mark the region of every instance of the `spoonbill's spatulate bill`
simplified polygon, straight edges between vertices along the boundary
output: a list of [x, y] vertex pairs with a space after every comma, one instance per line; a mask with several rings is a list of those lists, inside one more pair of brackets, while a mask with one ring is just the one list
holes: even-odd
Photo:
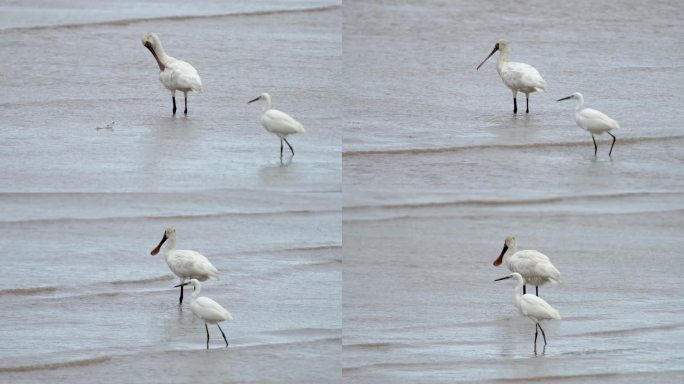
[[260, 119], [263, 126], [267, 131], [272, 133], [280, 138], [280, 156], [282, 159], [283, 149], [283, 140], [286, 142], [294, 157], [294, 151], [287, 139], [288, 135], [305, 132], [303, 125], [287, 114], [278, 110], [272, 108], [271, 99], [270, 95], [267, 93], [262, 93], [260, 96], [248, 102], [248, 104], [259, 100], [264, 100], [265, 102]]
[[185, 104], [184, 114], [187, 114], [187, 95], [189, 91], [202, 92], [202, 85], [200, 77], [197, 71], [193, 66], [186, 62], [167, 55], [163, 48], [160, 40], [155, 33], [150, 32], [144, 35], [142, 39], [142, 44], [149, 49], [158, 64], [160, 71], [159, 79], [166, 88], [171, 91], [173, 106], [173, 114], [176, 114], [176, 104], [175, 95], [176, 91], [184, 92]]
[[537, 328], [542, 332], [544, 343], [544, 350], [547, 344], [544, 331], [540, 324], [541, 321], [554, 319], [559, 320], [561, 319], [559, 312], [544, 300], [536, 296], [529, 294], [522, 294], [521, 289], [524, 284], [524, 279], [519, 273], [515, 272], [507, 276], [494, 280], [497, 281], [513, 278], [518, 282], [514, 290], [514, 301], [519, 311], [535, 323], [535, 328], [534, 351], [536, 355], [537, 350], [536, 345], [538, 334]]
[[205, 322], [205, 328], [207, 335], [207, 349], [209, 349], [209, 340], [210, 338], [207, 324], [216, 324], [221, 332], [227, 347], [229, 346], [226, 336], [218, 323], [225, 320], [233, 320], [232, 315], [218, 303], [207, 297], [198, 297], [201, 290], [201, 283], [196, 279], [191, 279], [190, 281], [173, 287], [181, 287], [185, 285], [192, 285], [194, 289], [191, 302], [190, 307], [194, 315], [201, 319]]
[[495, 45], [491, 53], [478, 65], [477, 70], [496, 52], [500, 51], [499, 57], [496, 64], [497, 70], [505, 85], [512, 91], [514, 108], [513, 113], [517, 113], [517, 93], [522, 91], [526, 96], [526, 113], [529, 113], [529, 94], [535, 92], [544, 92], [546, 87], [546, 82], [535, 68], [525, 63], [509, 62], [510, 50], [508, 42], [504, 40], [499, 40]]
[[591, 134], [595, 149], [595, 157], [597, 154], [597, 145], [594, 136], [596, 134], [608, 133], [613, 139], [609, 154], [611, 157], [613, 148], [617, 138], [609, 131], [620, 128], [618, 122], [599, 111], [594, 109], [583, 107], [584, 99], [582, 93], [576, 92], [569, 96], [556, 100], [560, 101], [572, 99], [577, 100], [577, 105], [575, 111], [575, 120], [578, 126]]
[[[508, 236], [505, 240], [503, 248], [500, 255], [493, 263], [494, 266], [499, 266], [503, 261], [511, 272], [515, 272], [521, 274], [525, 281], [536, 286], [536, 294], [538, 297], [538, 286], [548, 283], [558, 283], [560, 280], [560, 273], [550, 261], [547, 256], [535, 250], [527, 250], [517, 251], [517, 242], [515, 236]], [[526, 292], [525, 283], [523, 283], [522, 290], [524, 295]]]
[[218, 271], [209, 261], [206, 257], [196, 251], [188, 250], [179, 250], [175, 249], [176, 243], [176, 231], [172, 228], [167, 228], [159, 244], [151, 251], [151, 255], [154, 256], [159, 253], [161, 247], [165, 244], [165, 258], [168, 265], [172, 272], [180, 278], [180, 295], [179, 304], [182, 304], [183, 298], [183, 284], [188, 279], [196, 279], [202, 281], [209, 279], [218, 279], [219, 275]]

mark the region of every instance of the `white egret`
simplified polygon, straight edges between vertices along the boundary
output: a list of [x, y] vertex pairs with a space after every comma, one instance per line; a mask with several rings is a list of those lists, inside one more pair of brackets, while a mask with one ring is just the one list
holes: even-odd
[[176, 243], [176, 231], [172, 228], [167, 228], [160, 243], [151, 251], [151, 255], [154, 256], [159, 253], [161, 247], [166, 241], [165, 250], [165, 258], [168, 265], [172, 272], [180, 278], [180, 295], [179, 304], [182, 304], [183, 298], [183, 284], [188, 279], [196, 279], [202, 281], [209, 279], [218, 279], [219, 275], [218, 271], [209, 261], [206, 257], [196, 251], [188, 250], [179, 250], [175, 249]]
[[283, 140], [286, 142], [294, 157], [294, 150], [287, 140], [287, 136], [291, 134], [302, 133], [306, 132], [303, 125], [287, 114], [278, 110], [272, 108], [271, 99], [270, 95], [267, 93], [262, 93], [260, 96], [248, 102], [248, 104], [259, 100], [264, 100], [265, 104], [262, 111], [261, 118], [261, 122], [263, 126], [267, 131], [272, 133], [280, 138], [280, 156], [282, 159], [283, 147]]
[[515, 278], [517, 280], [517, 284], [514, 290], [514, 299], [516, 306], [520, 312], [534, 322], [535, 322], [535, 329], [534, 350], [536, 355], [536, 345], [538, 334], [537, 327], [542, 332], [545, 348], [547, 344], [544, 331], [540, 324], [541, 321], [554, 319], [559, 320], [561, 319], [560, 313], [543, 299], [531, 294], [521, 294], [520, 289], [524, 284], [524, 279], [519, 273], [515, 272], [507, 276], [494, 280], [498, 281], [511, 278]]
[[175, 116], [176, 110], [176, 104], [175, 95], [176, 91], [184, 92], [185, 104], [184, 114], [187, 114], [187, 95], [189, 91], [202, 92], [202, 85], [200, 77], [197, 71], [193, 66], [186, 62], [172, 57], [166, 54], [159, 38], [155, 33], [149, 32], [142, 37], [142, 42], [144, 46], [148, 48], [157, 62], [160, 70], [159, 80], [172, 93], [173, 113]]
[[[517, 251], [517, 239], [513, 236], [508, 236], [505, 240], [504, 246], [499, 256], [493, 263], [494, 266], [499, 266], [503, 261], [510, 271], [520, 273], [526, 282], [536, 286], [536, 294], [538, 297], [538, 286], [551, 282], [556, 283], [560, 282], [560, 273], [550, 261], [547, 256], [535, 250], [527, 250]], [[523, 294], [526, 293], [525, 283], [523, 283]]]
[[569, 96], [556, 100], [559, 101], [573, 99], [578, 101], [575, 111], [575, 120], [578, 126], [591, 134], [595, 149], [595, 157], [597, 154], [597, 145], [594, 136], [596, 134], [601, 134], [605, 132], [613, 138], [612, 144], [608, 155], [611, 156], [613, 147], [616, 141], [616, 137], [610, 133], [611, 130], [620, 128], [618, 122], [599, 111], [594, 109], [583, 107], [584, 99], [582, 93], [576, 92]]
[[193, 291], [190, 307], [194, 315], [201, 319], [205, 322], [205, 327], [207, 335], [207, 349], [209, 349], [209, 333], [207, 324], [216, 324], [221, 332], [227, 347], [229, 346], [226, 336], [218, 323], [225, 320], [233, 320], [232, 315], [218, 303], [207, 297], [198, 297], [201, 290], [201, 283], [196, 279], [191, 279], [190, 281], [174, 286], [174, 288], [183, 286], [188, 284], [193, 285], [194, 293]]
[[526, 113], [529, 113], [529, 94], [535, 92], [544, 92], [547, 84], [536, 69], [528, 64], [508, 61], [510, 53], [510, 48], [507, 40], [499, 40], [495, 45], [491, 53], [478, 65], [477, 70], [497, 51], [501, 51], [496, 64], [497, 70], [505, 85], [512, 91], [514, 105], [513, 114], [517, 113], [517, 93], [521, 92], [526, 94]]

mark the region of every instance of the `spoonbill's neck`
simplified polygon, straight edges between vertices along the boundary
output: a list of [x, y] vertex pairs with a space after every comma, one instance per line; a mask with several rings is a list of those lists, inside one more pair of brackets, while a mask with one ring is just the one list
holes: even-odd
[[507, 46], [501, 49], [500, 48], [500, 53], [497, 62], [496, 66], [499, 73], [503, 70], [503, 68], [509, 60], [510, 53], [510, 49]]
[[167, 258], [175, 249], [176, 245], [176, 240], [175, 236], [173, 237], [169, 237], [165, 243], [164, 246], [164, 252]]
[[508, 247], [508, 248], [505, 254], [504, 253], [503, 261], [506, 262], [507, 262], [510, 257], [511, 256], [517, 252], [517, 242], [513, 241]]
[[161, 72], [163, 71], [167, 65], [168, 62], [171, 57], [167, 55], [160, 41], [156, 41], [153, 45], [152, 53], [158, 64]]

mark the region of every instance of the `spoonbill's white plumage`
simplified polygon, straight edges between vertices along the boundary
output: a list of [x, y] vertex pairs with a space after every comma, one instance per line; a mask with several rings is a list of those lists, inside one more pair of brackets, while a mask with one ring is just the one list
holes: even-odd
[[528, 64], [515, 62], [509, 62], [510, 50], [510, 46], [506, 40], [499, 40], [495, 45], [491, 53], [478, 65], [477, 70], [496, 52], [500, 51], [499, 57], [496, 64], [497, 70], [505, 85], [512, 90], [514, 106], [513, 112], [517, 114], [517, 93], [522, 91], [526, 96], [526, 113], [529, 113], [529, 94], [535, 92], [544, 92], [547, 84], [536, 69]]
[[271, 98], [268, 93], [262, 93], [260, 96], [248, 102], [248, 104], [259, 100], [264, 100], [265, 102], [260, 119], [263, 126], [267, 131], [272, 133], [280, 138], [280, 155], [282, 159], [283, 147], [283, 140], [286, 142], [294, 157], [294, 151], [287, 139], [288, 135], [306, 132], [302, 124], [287, 114], [278, 110], [272, 108]]
[[197, 71], [193, 66], [186, 62], [172, 57], [166, 54], [159, 38], [155, 33], [149, 32], [142, 37], [142, 44], [149, 49], [158, 64], [160, 71], [159, 80], [167, 89], [171, 91], [173, 106], [173, 114], [176, 114], [176, 104], [175, 95], [176, 91], [184, 92], [185, 104], [184, 114], [187, 114], [187, 95], [189, 91], [202, 92], [202, 85], [200, 77]]
[[531, 294], [522, 294], [521, 289], [524, 284], [524, 280], [520, 273], [515, 272], [507, 276], [494, 280], [497, 281], [513, 278], [518, 282], [514, 290], [514, 301], [519, 311], [535, 323], [535, 329], [534, 350], [536, 355], [536, 343], [538, 334], [537, 327], [542, 332], [544, 343], [544, 349], [547, 344], [544, 331], [540, 324], [541, 321], [554, 319], [559, 321], [561, 318], [560, 313], [543, 299]]
[[[517, 251], [517, 239], [513, 236], [508, 236], [505, 240], [504, 246], [499, 256], [493, 263], [494, 266], [499, 266], [503, 261], [511, 272], [515, 272], [521, 274], [526, 283], [532, 284], [536, 286], [536, 293], [538, 297], [538, 286], [551, 282], [556, 283], [560, 282], [560, 273], [552, 263], [547, 256], [535, 250], [527, 250]], [[523, 283], [523, 294], [526, 293], [525, 283]]]
[[179, 250], [175, 249], [176, 243], [176, 231], [172, 228], [167, 228], [159, 244], [151, 251], [151, 255], [154, 256], [159, 253], [161, 247], [166, 243], [165, 248], [165, 258], [168, 265], [172, 272], [180, 278], [180, 295], [179, 304], [182, 304], [183, 298], [183, 284], [188, 279], [196, 279], [202, 281], [209, 279], [218, 279], [219, 275], [218, 271], [209, 261], [206, 257], [196, 251], [188, 250]]
[[606, 133], [614, 138], [608, 155], [611, 156], [613, 147], [616, 141], [616, 137], [610, 133], [611, 130], [620, 128], [618, 122], [599, 111], [594, 109], [583, 107], [584, 99], [582, 93], [576, 92], [569, 96], [556, 100], [560, 101], [572, 99], [577, 100], [577, 105], [575, 111], [575, 120], [578, 126], [591, 134], [595, 149], [595, 157], [597, 154], [597, 146], [594, 135]]
[[232, 315], [218, 303], [207, 297], [198, 297], [201, 290], [201, 283], [196, 279], [191, 279], [190, 281], [178, 285], [174, 287], [182, 287], [185, 285], [192, 285], [194, 290], [190, 306], [192, 312], [196, 316], [204, 321], [207, 335], [207, 350], [209, 347], [209, 333], [207, 324], [216, 324], [221, 332], [227, 348], [229, 344], [225, 335], [225, 334], [218, 323], [227, 320], [233, 320]]

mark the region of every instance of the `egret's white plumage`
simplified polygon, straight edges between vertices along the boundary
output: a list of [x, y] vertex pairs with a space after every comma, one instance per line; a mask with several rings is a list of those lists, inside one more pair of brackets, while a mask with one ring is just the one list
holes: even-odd
[[288, 135], [306, 132], [302, 124], [287, 114], [278, 110], [272, 108], [271, 98], [268, 93], [263, 93], [259, 96], [247, 103], [251, 103], [260, 100], [264, 100], [265, 102], [260, 119], [263, 126], [267, 131], [279, 137], [281, 140], [280, 154], [282, 158], [283, 146], [283, 139], [291, 150], [293, 156], [295, 155], [292, 147], [287, 140]]
[[514, 113], [517, 113], [517, 93], [522, 91], [526, 96], [526, 113], [529, 113], [529, 94], [535, 92], [544, 92], [547, 84], [536, 69], [528, 64], [508, 61], [510, 54], [510, 47], [507, 41], [503, 40], [499, 40], [495, 45], [491, 53], [478, 65], [477, 70], [497, 51], [500, 51], [496, 66], [497, 70], [505, 85], [512, 91], [514, 104]]
[[544, 346], [546, 346], [546, 341], [545, 334], [540, 324], [541, 321], [554, 319], [559, 320], [561, 319], [560, 313], [543, 299], [537, 296], [530, 294], [522, 294], [522, 288], [525, 281], [520, 273], [515, 272], [507, 276], [494, 281], [496, 281], [513, 278], [518, 282], [514, 290], [514, 302], [519, 311], [535, 323], [535, 345], [534, 349], [536, 354], [536, 343], [538, 334], [537, 327], [542, 331], [544, 342]]
[[[505, 240], [504, 246], [501, 253], [498, 258], [494, 261], [493, 265], [498, 267], [503, 261], [511, 272], [515, 272], [521, 274], [526, 283], [532, 284], [536, 286], [536, 292], [538, 296], [538, 286], [548, 283], [556, 283], [560, 282], [560, 273], [552, 263], [547, 256], [535, 250], [527, 250], [517, 251], [517, 239], [513, 236], [508, 236]], [[523, 293], [525, 293], [525, 286], [523, 283]]]
[[577, 105], [575, 111], [575, 120], [578, 126], [591, 134], [595, 149], [595, 157], [597, 153], [597, 146], [594, 135], [606, 133], [613, 137], [613, 141], [608, 155], [611, 156], [613, 147], [617, 138], [609, 131], [620, 128], [618, 122], [599, 111], [594, 109], [584, 107], [584, 99], [582, 93], [576, 92], [569, 96], [556, 100], [560, 101], [572, 99], [577, 100]]
[[[196, 279], [202, 281], [209, 279], [218, 279], [219, 275], [218, 271], [205, 256], [195, 251], [189, 250], [179, 250], [175, 249], [176, 243], [176, 231], [172, 228], [167, 228], [159, 244], [151, 251], [151, 255], [153, 256], [159, 253], [161, 247], [165, 244], [165, 258], [168, 265], [172, 272], [180, 278], [180, 284], [183, 284], [188, 279]], [[183, 297], [183, 286], [181, 285], [180, 302], [182, 305]]]
[[187, 93], [191, 91], [202, 92], [202, 85], [200, 77], [197, 71], [193, 66], [186, 62], [172, 57], [166, 54], [159, 38], [155, 33], [149, 32], [143, 36], [142, 41], [143, 45], [148, 48], [157, 62], [160, 70], [159, 80], [169, 90], [171, 91], [173, 104], [173, 112], [175, 115], [176, 107], [175, 95], [176, 91], [180, 91], [184, 93], [185, 101], [185, 108], [184, 113], [187, 114]]
[[219, 322], [227, 320], [233, 320], [232, 314], [215, 301], [207, 297], [198, 297], [201, 291], [201, 283], [196, 279], [191, 279], [190, 281], [180, 284], [174, 287], [181, 287], [185, 285], [192, 285], [194, 290], [190, 306], [192, 312], [196, 316], [204, 321], [207, 334], [207, 350], [209, 347], [209, 333], [207, 324], [216, 324], [220, 330], [226, 343], [226, 348], [229, 344], [226, 337], [219, 324]]

